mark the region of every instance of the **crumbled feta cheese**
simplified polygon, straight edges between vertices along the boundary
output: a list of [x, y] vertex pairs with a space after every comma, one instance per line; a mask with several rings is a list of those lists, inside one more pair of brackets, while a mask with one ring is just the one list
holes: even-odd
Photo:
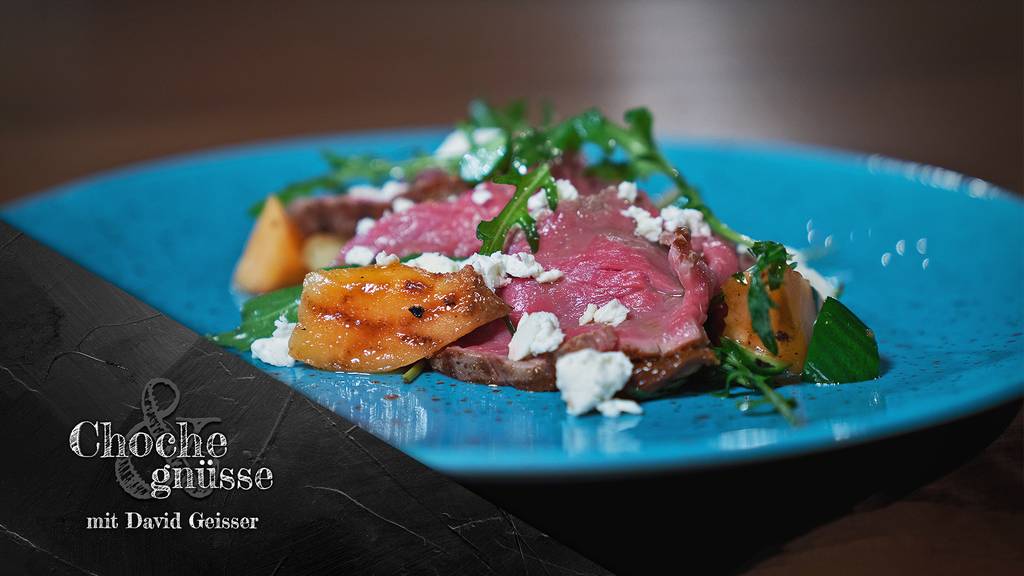
[[[435, 157], [443, 159], [448, 159], [459, 158], [469, 152], [471, 147], [470, 141], [464, 130], [455, 130], [447, 136], [435, 151]], [[477, 128], [472, 133], [472, 139], [478, 145], [484, 145], [497, 138], [502, 136], [503, 132], [500, 128]]]
[[549, 269], [539, 274], [535, 278], [538, 283], [549, 283], [554, 282], [560, 279], [564, 276], [563, 272], [557, 269]]
[[557, 317], [549, 312], [535, 312], [533, 313], [524, 313], [519, 322], [516, 331], [511, 340], [508, 347], [508, 357], [513, 360], [521, 360], [529, 356], [555, 351], [564, 339], [564, 335], [560, 328]]
[[539, 191], [532, 195], [527, 202], [527, 208], [530, 215], [536, 219], [543, 214], [550, 211], [546, 195], [544, 191]]
[[257, 339], [252, 342], [250, 349], [254, 358], [271, 365], [282, 367], [294, 367], [296, 360], [289, 355], [289, 340], [297, 324], [288, 322], [283, 313], [275, 322], [275, 329], [271, 337]]
[[382, 185], [381, 190], [381, 194], [386, 198], [393, 199], [403, 195], [409, 190], [409, 183], [393, 180], [389, 180]]
[[478, 205], [485, 205], [493, 196], [492, 192], [482, 185], [477, 185], [471, 194], [471, 198], [472, 202]]
[[562, 277], [562, 272], [558, 270], [546, 271], [529, 252], [509, 255], [495, 252], [490, 255], [475, 254], [464, 260], [454, 260], [438, 253], [426, 253], [404, 263], [433, 273], [453, 273], [466, 266], [472, 267], [483, 279], [486, 285], [493, 291], [510, 283], [509, 276], [520, 278], [533, 278], [540, 282], [552, 282]]
[[374, 261], [375, 252], [372, 249], [364, 246], [354, 246], [348, 250], [345, 256], [345, 263], [348, 265], [354, 265], [363, 266], [368, 265]]
[[367, 185], [353, 185], [348, 188], [347, 195], [353, 198], [373, 200], [379, 200], [381, 195], [380, 193], [380, 189], [376, 187]]
[[653, 242], [657, 242], [660, 236], [662, 230], [663, 222], [660, 216], [656, 217], [652, 216], [647, 210], [636, 206], [629, 206], [628, 208], [619, 212], [623, 215], [632, 218], [635, 222], [635, 227], [634, 234]]
[[435, 157], [444, 159], [461, 157], [469, 151], [470, 143], [466, 133], [462, 130], [455, 130], [446, 136], [442, 142], [434, 152]]
[[638, 191], [636, 183], [632, 182], [624, 181], [617, 186], [617, 197], [620, 199], [624, 199], [628, 202], [633, 203], [636, 199]]
[[595, 311], [593, 322], [606, 324], [612, 326], [617, 326], [623, 322], [627, 317], [629, 309], [617, 299], [613, 299]]
[[400, 262], [399, 256], [389, 253], [382, 251], [375, 256], [375, 264], [380, 265], [389, 265]]
[[576, 200], [580, 197], [578, 191], [571, 181], [564, 179], [559, 179], [555, 182], [559, 200]]
[[[528, 200], [527, 204], [527, 208], [530, 214], [535, 218], [545, 213], [550, 211], [545, 191], [541, 190], [532, 195]], [[578, 191], [570, 181], [565, 179], [560, 179], [556, 181], [556, 190], [559, 201], [574, 201], [578, 199], [579, 195]]]
[[[628, 357], [620, 351], [608, 352], [599, 352], [593, 349], [584, 349], [561, 356], [556, 362], [556, 384], [566, 405], [567, 412], [574, 416], [582, 415], [612, 399], [613, 395], [624, 387], [632, 374], [633, 366]], [[616, 404], [606, 405], [606, 411], [613, 412]]]
[[392, 210], [396, 213], [401, 213], [411, 208], [416, 204], [412, 200], [402, 197], [398, 197], [393, 201], [392, 206]]
[[669, 232], [673, 232], [677, 229], [684, 227], [688, 228], [692, 236], [711, 236], [711, 227], [705, 222], [703, 213], [695, 209], [681, 208], [674, 206], [667, 206], [661, 210], [660, 215], [663, 221], [664, 229]]
[[507, 285], [509, 281], [506, 276], [505, 261], [504, 255], [499, 252], [496, 252], [490, 256], [479, 254], [474, 254], [463, 263], [472, 267], [483, 279], [485, 284], [492, 290], [496, 290], [501, 287]]
[[596, 304], [591, 303], [587, 305], [587, 306], [583, 314], [579, 317], [578, 324], [581, 326], [585, 325], [593, 321], [598, 308]]
[[434, 252], [428, 252], [406, 262], [406, 265], [418, 268], [433, 273], [453, 273], [457, 271], [462, 267], [463, 263], [451, 259], [441, 254]]
[[595, 304], [588, 304], [586, 309], [579, 319], [579, 325], [584, 325], [591, 322], [607, 324], [614, 327], [622, 323], [628, 316], [629, 309], [617, 299], [613, 299], [600, 307]]
[[364, 235], [369, 233], [373, 229], [376, 224], [376, 220], [372, 218], [366, 217], [367, 218], [362, 218], [357, 222], [356, 229], [356, 235]]
[[532, 254], [523, 252], [509, 255], [503, 255], [506, 273], [511, 276], [518, 278], [535, 278], [545, 271], [543, 266], [537, 262]]
[[392, 180], [385, 183], [381, 188], [365, 185], [359, 185], [351, 186], [348, 190], [347, 195], [354, 198], [370, 200], [381, 202], [390, 202], [405, 193], [408, 189], [408, 184], [401, 182]]
[[623, 413], [633, 414], [638, 415], [644, 412], [638, 403], [632, 400], [615, 398], [597, 404], [596, 408], [604, 417], [616, 417]]

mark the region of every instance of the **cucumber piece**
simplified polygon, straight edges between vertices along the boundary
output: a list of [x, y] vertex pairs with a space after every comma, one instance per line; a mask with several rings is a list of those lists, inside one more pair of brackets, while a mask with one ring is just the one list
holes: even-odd
[[876, 379], [880, 373], [880, 361], [876, 339], [873, 331], [845, 306], [830, 296], [825, 302], [815, 323], [802, 376], [803, 381], [818, 383], [845, 383]]

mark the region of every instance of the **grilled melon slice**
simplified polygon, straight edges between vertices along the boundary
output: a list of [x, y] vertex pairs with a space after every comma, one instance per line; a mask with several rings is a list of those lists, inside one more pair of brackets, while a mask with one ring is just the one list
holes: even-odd
[[508, 314], [509, 307], [485, 285], [478, 273], [468, 267], [451, 274], [435, 274], [397, 263], [389, 265], [314, 271], [305, 276], [298, 314], [298, 323], [289, 344], [291, 357], [321, 369], [377, 373], [394, 370], [431, 356], [476, 328]]

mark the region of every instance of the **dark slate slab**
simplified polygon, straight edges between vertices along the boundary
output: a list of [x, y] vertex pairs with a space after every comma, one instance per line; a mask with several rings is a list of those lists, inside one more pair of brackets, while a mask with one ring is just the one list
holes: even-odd
[[[4, 442], [0, 474], [0, 572], [64, 574], [406, 574], [602, 574], [606, 571], [491, 503], [419, 463], [46, 248], [0, 222], [0, 437]], [[68, 447], [69, 431], [80, 421], [111, 421], [114, 430], [123, 433], [142, 421], [141, 394], [147, 382], [156, 377], [171, 379], [182, 392], [173, 418], [217, 417], [222, 420], [208, 428], [226, 434], [230, 448], [220, 465], [231, 468], [267, 466], [273, 471], [274, 485], [267, 491], [217, 491], [202, 500], [177, 491], [167, 500], [137, 500], [128, 496], [115, 480], [113, 460], [76, 457]], [[130, 511], [153, 517], [168, 511], [260, 517], [257, 530], [85, 530], [86, 517]]]

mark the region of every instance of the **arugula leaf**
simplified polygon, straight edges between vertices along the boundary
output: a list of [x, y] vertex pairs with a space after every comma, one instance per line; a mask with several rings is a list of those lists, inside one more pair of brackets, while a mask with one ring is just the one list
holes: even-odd
[[470, 102], [468, 123], [472, 128], [489, 127], [501, 128], [507, 134], [512, 134], [526, 127], [526, 100], [519, 99], [511, 102], [502, 109], [491, 105], [483, 100], [474, 100]]
[[297, 322], [298, 301], [301, 295], [302, 285], [297, 285], [284, 288], [251, 298], [243, 304], [241, 312], [241, 324], [234, 330], [210, 336], [208, 337], [218, 345], [235, 348], [240, 351], [248, 351], [253, 341], [271, 336], [275, 328], [274, 322], [283, 314], [289, 322]]
[[530, 215], [527, 207], [530, 196], [539, 189], [544, 189], [549, 205], [553, 210], [557, 205], [557, 189], [548, 164], [543, 164], [527, 174], [510, 173], [493, 179], [498, 183], [516, 185], [516, 191], [503, 209], [494, 219], [480, 222], [476, 231], [477, 236], [482, 242], [480, 254], [489, 254], [503, 250], [509, 232], [516, 226], [522, 229], [532, 250], [536, 252], [539, 247], [539, 239], [534, 218]]
[[616, 149], [620, 149], [629, 157], [628, 172], [635, 179], [644, 178], [656, 173], [662, 173], [673, 181], [679, 194], [674, 202], [678, 206], [699, 210], [708, 224], [717, 235], [739, 244], [751, 245], [754, 240], [731, 229], [718, 219], [704, 202], [699, 193], [663, 155], [653, 138], [653, 117], [647, 108], [634, 108], [624, 114], [625, 126], [614, 123], [596, 110], [590, 110], [570, 120], [581, 141], [595, 144], [610, 156]]
[[[765, 400], [790, 424], [795, 425], [799, 422], [793, 410], [796, 402], [779, 394], [771, 385], [773, 378], [783, 373], [788, 365], [767, 357], [758, 355], [730, 338], [722, 338], [720, 346], [714, 350], [719, 359], [720, 364], [718, 369], [725, 381], [724, 395], [728, 396], [733, 385], [739, 386], [761, 393]], [[740, 406], [741, 410], [746, 411], [760, 403], [747, 401]]]
[[[345, 193], [352, 183], [362, 181], [378, 186], [389, 179], [401, 179], [410, 180], [427, 169], [438, 168], [451, 172], [457, 167], [457, 161], [439, 159], [430, 155], [419, 154], [404, 160], [396, 161], [377, 156], [363, 155], [342, 155], [326, 150], [321, 153], [330, 170], [327, 174], [290, 184], [274, 194], [286, 205], [297, 198], [312, 195], [319, 191], [326, 191], [337, 194]], [[250, 216], [258, 216], [266, 200], [253, 204], [249, 209]]]
[[[773, 354], [778, 354], [778, 346], [770, 316], [770, 309], [777, 307], [768, 293], [779, 288], [783, 282], [785, 270], [790, 267], [786, 250], [782, 244], [770, 241], [760, 241], [754, 243], [748, 251], [757, 259], [750, 272], [748, 295], [748, 305], [752, 326], [766, 348]], [[767, 277], [767, 286], [764, 284]]]

